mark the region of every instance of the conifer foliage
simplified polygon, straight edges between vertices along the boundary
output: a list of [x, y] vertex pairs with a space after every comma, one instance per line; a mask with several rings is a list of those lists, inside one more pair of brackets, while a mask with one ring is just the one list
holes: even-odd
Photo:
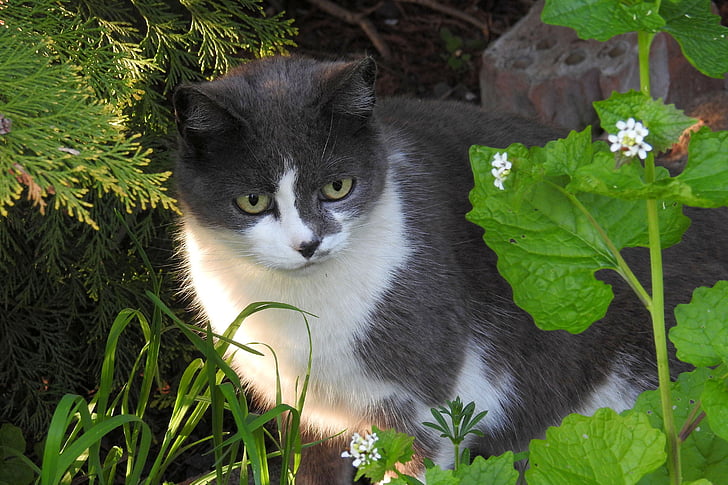
[[[172, 118], [167, 99], [176, 84], [220, 74], [239, 62], [240, 53], [257, 57], [285, 50], [295, 32], [289, 21], [264, 15], [258, 0], [116, 0], [101, 2], [90, 0], [0, 0], [0, 415], [33, 434], [42, 434], [53, 406], [63, 392], [81, 392], [98, 370], [107, 329], [121, 308], [146, 306], [144, 290], [149, 288], [149, 274], [139, 250], [143, 246], [157, 268], [169, 267], [170, 248], [168, 233], [177, 209], [169, 189]], [[127, 371], [137, 355], [126, 354]]]

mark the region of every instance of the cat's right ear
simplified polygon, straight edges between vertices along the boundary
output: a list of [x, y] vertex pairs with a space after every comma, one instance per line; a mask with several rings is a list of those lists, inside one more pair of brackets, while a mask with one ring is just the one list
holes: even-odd
[[232, 127], [240, 126], [241, 122], [232, 115], [226, 108], [207, 93], [198, 85], [181, 85], [175, 91], [173, 98], [176, 125], [179, 133], [186, 144], [191, 148], [199, 150], [204, 150], [214, 138], [218, 138]]
[[373, 112], [375, 101], [375, 83], [377, 70], [375, 61], [370, 56], [358, 61], [347, 63], [342, 63], [334, 69], [328, 72], [324, 81], [327, 86], [328, 101], [323, 104], [336, 114], [363, 119], [368, 119]]

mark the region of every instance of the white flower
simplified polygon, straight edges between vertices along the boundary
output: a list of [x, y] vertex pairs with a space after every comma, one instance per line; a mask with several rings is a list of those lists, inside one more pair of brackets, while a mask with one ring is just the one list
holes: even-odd
[[491, 165], [493, 166], [491, 173], [495, 178], [494, 185], [501, 190], [505, 189], [503, 183], [510, 173], [513, 164], [507, 160], [507, 153], [496, 153], [493, 158]]
[[366, 465], [382, 458], [375, 445], [378, 440], [376, 433], [368, 434], [363, 438], [359, 433], [354, 433], [350, 445], [350, 450], [342, 452], [341, 456], [345, 458], [354, 458], [353, 462], [353, 466], [358, 468], [363, 465]]
[[652, 146], [644, 141], [650, 131], [640, 122], [635, 121], [634, 118], [630, 118], [626, 121], [617, 121], [616, 126], [619, 131], [616, 135], [612, 134], [608, 134], [608, 140], [611, 144], [610, 149], [613, 152], [622, 152], [623, 155], [630, 158], [636, 155], [641, 159], [645, 159], [648, 152], [652, 150]]

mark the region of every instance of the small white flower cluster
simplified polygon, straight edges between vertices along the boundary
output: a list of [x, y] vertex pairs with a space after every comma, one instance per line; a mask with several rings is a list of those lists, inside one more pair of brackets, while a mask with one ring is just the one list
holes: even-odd
[[507, 160], [507, 153], [496, 153], [493, 158], [492, 163], [493, 169], [490, 171], [495, 178], [494, 185], [501, 190], [505, 190], [503, 183], [511, 172], [512, 163]]
[[635, 155], [644, 160], [647, 156], [647, 152], [652, 151], [652, 146], [645, 142], [644, 140], [649, 133], [649, 130], [643, 126], [642, 122], [637, 122], [634, 118], [630, 118], [626, 121], [617, 121], [616, 126], [619, 131], [617, 135], [609, 134], [607, 140], [611, 143], [610, 150], [613, 152], [622, 152], [624, 156], [631, 158]]
[[374, 461], [381, 459], [381, 457], [375, 445], [378, 440], [376, 433], [368, 434], [363, 438], [359, 433], [354, 433], [350, 445], [349, 451], [345, 451], [340, 455], [345, 458], [354, 458], [353, 462], [353, 466], [357, 468], [363, 465], [366, 465]]

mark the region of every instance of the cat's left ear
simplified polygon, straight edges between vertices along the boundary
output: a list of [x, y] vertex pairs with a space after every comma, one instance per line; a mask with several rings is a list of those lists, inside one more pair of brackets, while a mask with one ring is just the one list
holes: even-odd
[[330, 109], [333, 113], [367, 120], [373, 112], [376, 99], [375, 94], [376, 64], [373, 58], [367, 57], [359, 61], [337, 64], [335, 68], [325, 74], [325, 91], [328, 95], [328, 100], [324, 101], [324, 106]]

